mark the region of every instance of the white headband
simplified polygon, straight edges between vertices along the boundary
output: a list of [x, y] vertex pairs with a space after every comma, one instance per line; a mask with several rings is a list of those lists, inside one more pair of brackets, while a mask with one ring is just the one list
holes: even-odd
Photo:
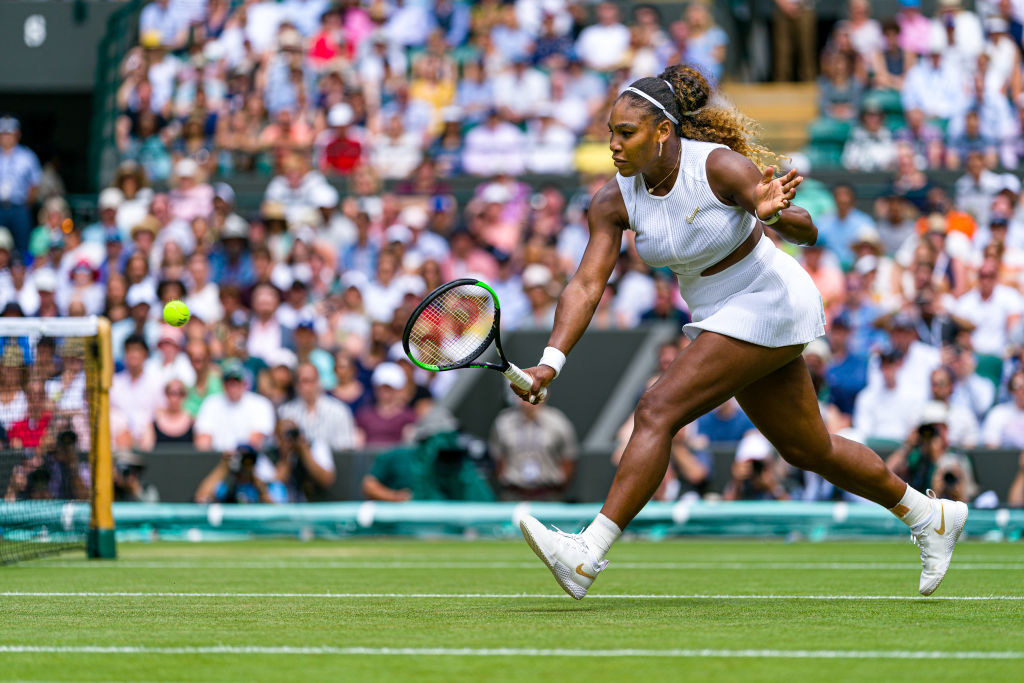
[[637, 94], [649, 101], [659, 108], [670, 121], [678, 126], [679, 122], [671, 113], [670, 114], [663, 105], [650, 95], [634, 87], [627, 87], [626, 90], [627, 91]]

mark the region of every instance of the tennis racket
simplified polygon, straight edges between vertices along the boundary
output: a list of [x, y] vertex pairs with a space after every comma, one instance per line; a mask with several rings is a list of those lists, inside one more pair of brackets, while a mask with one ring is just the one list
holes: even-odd
[[[499, 371], [521, 390], [529, 392], [533, 384], [533, 378], [505, 358], [500, 339], [500, 305], [496, 293], [486, 283], [473, 279], [460, 279], [442, 285], [430, 293], [411, 314], [403, 333], [403, 347], [410, 360], [417, 366], [433, 372], [464, 368], [484, 368]], [[494, 363], [479, 361], [493, 340], [500, 362]], [[548, 392], [545, 387], [536, 397], [536, 402], [542, 401]]]

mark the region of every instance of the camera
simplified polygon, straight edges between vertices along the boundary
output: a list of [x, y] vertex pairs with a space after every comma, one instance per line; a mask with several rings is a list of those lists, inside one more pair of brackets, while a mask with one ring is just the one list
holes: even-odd
[[285, 431], [284, 435], [285, 439], [292, 442], [297, 442], [300, 438], [300, 432], [298, 428], [290, 428]]
[[951, 470], [948, 470], [943, 473], [943, 481], [946, 486], [951, 487], [956, 486], [959, 482], [959, 478], [957, 474]]
[[938, 431], [934, 424], [926, 424], [918, 427], [917, 433], [921, 441], [929, 441], [938, 435]]

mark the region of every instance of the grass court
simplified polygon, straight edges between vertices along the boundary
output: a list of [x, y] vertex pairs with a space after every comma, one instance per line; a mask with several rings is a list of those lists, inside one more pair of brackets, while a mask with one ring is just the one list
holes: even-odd
[[0, 568], [0, 680], [125, 681], [511, 680], [515, 681], [678, 680], [831, 681], [1020, 680], [1024, 665], [1024, 543], [961, 543], [945, 581], [932, 599], [917, 596], [918, 550], [907, 542], [784, 543], [777, 541], [690, 540], [618, 543], [609, 554], [611, 564], [581, 603], [566, 596], [523, 541], [368, 540], [121, 544], [117, 562], [97, 562], [69, 554]]

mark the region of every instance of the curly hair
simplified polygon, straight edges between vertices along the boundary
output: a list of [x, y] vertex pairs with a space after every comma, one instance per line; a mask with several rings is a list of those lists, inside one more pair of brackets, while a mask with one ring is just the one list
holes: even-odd
[[[648, 94], [660, 103], [678, 122], [675, 127], [677, 135], [694, 140], [723, 144], [748, 158], [761, 170], [769, 166], [777, 166], [783, 158], [755, 141], [759, 128], [754, 120], [732, 107], [711, 104], [712, 88], [705, 77], [694, 67], [683, 65], [675, 65], [669, 67], [656, 77], [646, 77], [633, 82], [630, 86]], [[636, 105], [647, 111], [651, 116], [668, 118], [663, 111], [644, 98], [627, 90], [620, 97], [631, 97]]]

